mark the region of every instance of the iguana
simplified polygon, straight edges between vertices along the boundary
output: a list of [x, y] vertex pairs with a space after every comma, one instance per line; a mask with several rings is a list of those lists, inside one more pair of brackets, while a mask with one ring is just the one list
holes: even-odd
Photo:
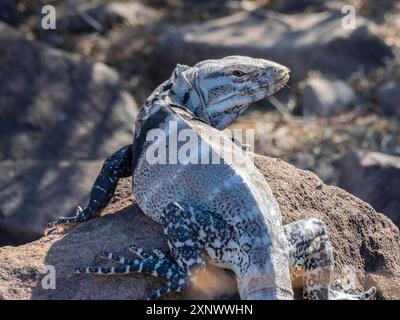
[[[196, 282], [198, 274], [205, 268], [207, 261], [223, 268], [232, 270], [236, 275], [240, 297], [244, 299], [293, 299], [289, 270], [291, 265], [300, 264], [304, 266], [304, 296], [309, 299], [365, 299], [374, 295], [375, 287], [358, 295], [333, 290], [330, 286], [333, 263], [332, 249], [324, 223], [316, 219], [303, 220], [283, 226], [278, 205], [267, 182], [255, 166], [250, 156], [223, 130], [251, 104], [280, 90], [288, 81], [290, 69], [270, 61], [241, 56], [230, 56], [222, 59], [201, 61], [192, 67], [178, 64], [169, 79], [157, 87], [141, 108], [136, 122], [133, 144], [124, 147], [109, 157], [105, 162], [91, 192], [88, 206], [72, 217], [63, 217], [48, 225], [49, 229], [81, 223], [98, 216], [110, 199], [120, 178], [133, 176], [133, 193], [138, 204], [145, 214], [162, 225], [167, 236], [171, 255], [167, 256], [157, 249], [150, 253], [137, 246], [129, 247], [138, 257], [132, 259], [110, 252], [102, 252], [102, 257], [119, 262], [120, 266], [109, 268], [96, 266], [78, 267], [76, 273], [116, 274], [145, 273], [160, 277], [165, 281], [165, 286], [149, 295], [150, 300], [172, 291], [179, 291]], [[177, 157], [178, 150], [184, 147], [188, 136], [197, 139], [198, 155]], [[186, 131], [184, 139], [171, 139], [172, 126], [178, 133]], [[243, 160], [238, 162], [230, 161], [223, 151], [231, 150], [233, 156]], [[159, 156], [169, 154], [167, 163], [154, 161]], [[199, 157], [207, 162], [196, 162]]]

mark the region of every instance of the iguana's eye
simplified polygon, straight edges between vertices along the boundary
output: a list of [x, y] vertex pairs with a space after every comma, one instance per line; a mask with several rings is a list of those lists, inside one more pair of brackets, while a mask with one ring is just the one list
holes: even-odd
[[232, 73], [232, 75], [239, 78], [244, 76], [245, 74], [246, 73], [240, 70], [234, 70]]

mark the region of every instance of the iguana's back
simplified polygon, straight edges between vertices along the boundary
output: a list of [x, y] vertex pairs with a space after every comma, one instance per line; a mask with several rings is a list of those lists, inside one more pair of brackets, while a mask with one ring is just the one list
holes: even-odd
[[[134, 151], [137, 155], [134, 161], [133, 190], [136, 200], [144, 213], [156, 221], [160, 221], [166, 205], [172, 202], [184, 203], [219, 216], [230, 225], [235, 232], [236, 244], [240, 246], [260, 247], [259, 254], [260, 264], [270, 260], [264, 256], [269, 254], [265, 247], [271, 247], [275, 250], [286, 250], [286, 245], [279, 208], [267, 183], [254, 164], [251, 157], [232, 141], [231, 137], [224, 132], [213, 128], [199, 120], [193, 119], [191, 114], [177, 107], [160, 109], [147, 118], [141, 129], [143, 133], [135, 138]], [[182, 156], [184, 146], [188, 141], [177, 141], [177, 149], [172, 150], [170, 158], [169, 152], [176, 140], [174, 132], [191, 135], [191, 141], [199, 141], [195, 144], [198, 148], [196, 155], [197, 163], [182, 163], [186, 158]], [[153, 128], [159, 133], [164, 132], [167, 145], [164, 151], [165, 157], [160, 156], [165, 145], [163, 139], [154, 139], [154, 135], [147, 143], [144, 134], [152, 131]], [[236, 267], [231, 265], [232, 261], [228, 259], [221, 260], [213, 256], [212, 247], [208, 252], [215, 264], [232, 269]], [[160, 159], [166, 159], [166, 163], [153, 163], [155, 159], [154, 154]], [[220, 242], [225, 240], [215, 233], [216, 241]], [[232, 150], [230, 159], [228, 150]]]

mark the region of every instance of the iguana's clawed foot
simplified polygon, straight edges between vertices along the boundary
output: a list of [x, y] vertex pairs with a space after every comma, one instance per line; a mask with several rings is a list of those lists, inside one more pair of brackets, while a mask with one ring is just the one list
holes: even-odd
[[117, 262], [121, 265], [115, 267], [85, 266], [76, 268], [74, 273], [99, 274], [106, 275], [119, 274], [142, 273], [149, 274], [156, 277], [159, 277], [167, 284], [146, 297], [146, 300], [155, 299], [169, 292], [178, 292], [187, 286], [188, 282], [186, 272], [175, 262], [169, 258], [160, 250], [156, 249], [151, 252], [147, 252], [143, 248], [133, 245], [128, 249], [140, 258], [136, 259], [132, 259], [112, 252], [105, 251], [100, 253], [100, 257]]
[[87, 207], [83, 210], [78, 205], [75, 216], [69, 217], [60, 217], [55, 221], [46, 225], [46, 228], [43, 234], [47, 235], [57, 230], [64, 229], [68, 229], [76, 225], [87, 221], [93, 218], [98, 217], [109, 202], [115, 190], [120, 178], [127, 177], [132, 175], [132, 143], [122, 148], [107, 158], [103, 165], [100, 173], [96, 179], [91, 191], [89, 201]]
[[348, 281], [344, 285], [341, 280], [338, 279], [333, 283], [329, 289], [329, 300], [368, 300], [373, 299], [376, 293], [376, 288], [372, 287], [369, 289], [359, 294], [351, 294], [354, 290], [354, 284]]
[[371, 287], [371, 288], [359, 294], [351, 294], [346, 292], [338, 291], [331, 289], [329, 289], [329, 300], [369, 300], [373, 299], [376, 293], [376, 289], [375, 287]]
[[75, 216], [69, 217], [60, 217], [56, 219], [56, 221], [47, 224], [44, 233], [45, 237], [46, 236], [50, 234], [54, 234], [56, 231], [59, 232], [66, 229], [69, 229], [80, 223], [81, 223], [87, 220], [85, 212], [86, 208], [84, 211], [79, 205], [76, 209]]

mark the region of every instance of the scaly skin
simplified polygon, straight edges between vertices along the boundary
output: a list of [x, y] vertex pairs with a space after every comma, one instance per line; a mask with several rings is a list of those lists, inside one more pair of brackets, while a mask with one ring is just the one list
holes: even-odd
[[[290, 264], [304, 264], [304, 295], [310, 299], [363, 299], [373, 295], [374, 289], [356, 296], [330, 289], [333, 262], [332, 251], [325, 226], [321, 221], [313, 219], [300, 221], [283, 227], [279, 208], [270, 188], [247, 154], [222, 130], [241, 114], [250, 104], [274, 93], [285, 85], [289, 77], [289, 70], [285, 67], [270, 61], [238, 56], [233, 56], [217, 60], [202, 61], [192, 67], [178, 65], [169, 79], [155, 90], [140, 110], [136, 124], [133, 144], [123, 148], [107, 159], [92, 191], [88, 207], [73, 217], [60, 219], [48, 226], [53, 229], [61, 225], [81, 223], [97, 216], [106, 205], [115, 189], [119, 178], [132, 175], [135, 198], [144, 213], [162, 225], [167, 236], [172, 258], [168, 258], [161, 252], [147, 253], [136, 247], [132, 249], [139, 259], [129, 259], [113, 253], [102, 253], [103, 257], [119, 262], [121, 267], [105, 268], [94, 266], [77, 268], [77, 273], [96, 273], [105, 274], [143, 272], [161, 277], [167, 285], [147, 297], [152, 299], [172, 291], [179, 291], [196, 282], [197, 275], [205, 266], [207, 261], [224, 268], [230, 269], [236, 274], [240, 296], [244, 299], [293, 299], [289, 271]], [[186, 143], [185, 139], [163, 145], [161, 138], [156, 139], [151, 134], [162, 133], [167, 140], [176, 133], [189, 132], [199, 143], [202, 153], [198, 153], [189, 164], [173, 157]], [[150, 161], [149, 155], [160, 155], [161, 146], [169, 157], [166, 163]], [[222, 145], [232, 151], [233, 158], [242, 161], [231, 161], [223, 149], [217, 150], [216, 145]], [[219, 164], [205, 164], [199, 159], [212, 159]]]

